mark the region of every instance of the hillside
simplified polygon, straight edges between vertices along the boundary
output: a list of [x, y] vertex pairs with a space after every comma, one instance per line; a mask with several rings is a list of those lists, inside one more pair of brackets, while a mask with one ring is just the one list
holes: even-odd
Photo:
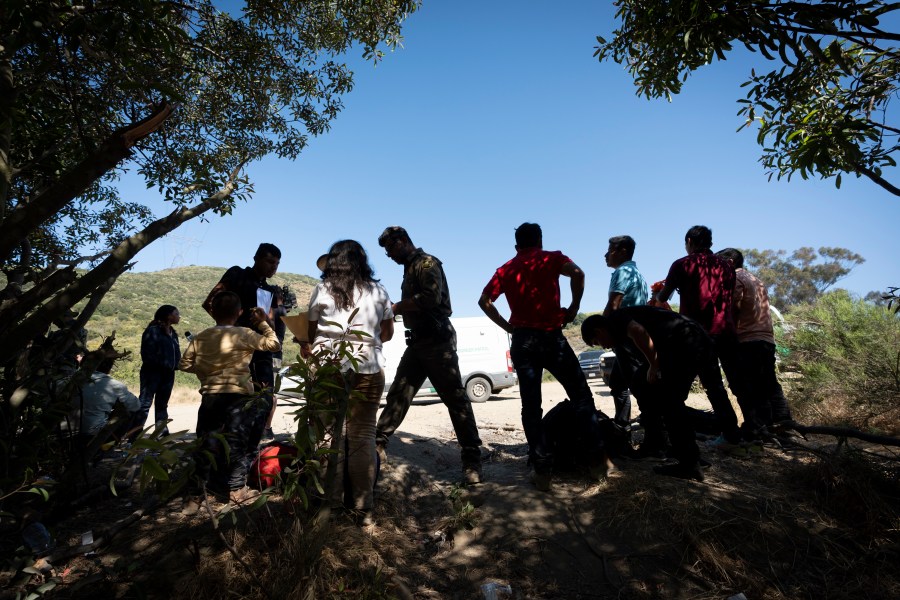
[[[143, 331], [160, 305], [171, 304], [178, 308], [182, 318], [176, 329], [182, 337], [185, 331], [198, 332], [215, 324], [201, 306], [208, 293], [218, 281], [227, 268], [217, 267], [188, 266], [155, 272], [123, 274], [109, 292], [88, 324], [89, 348], [94, 348], [107, 336], [116, 331], [117, 348], [131, 351], [133, 355], [130, 359], [118, 361], [113, 375], [136, 387], [138, 383], [140, 340]], [[288, 285], [296, 295], [298, 304], [304, 310], [317, 279], [308, 276], [286, 273], [279, 273], [269, 281], [278, 286]], [[196, 385], [196, 378], [178, 372], [176, 382], [188, 385]], [[296, 314], [297, 307], [290, 314]]]

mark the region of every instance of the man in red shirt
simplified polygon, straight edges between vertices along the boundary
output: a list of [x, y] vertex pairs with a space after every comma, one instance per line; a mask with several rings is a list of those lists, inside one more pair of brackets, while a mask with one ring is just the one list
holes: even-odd
[[[515, 232], [517, 255], [497, 270], [480, 297], [479, 305], [488, 317], [512, 336], [511, 356], [519, 378], [523, 426], [529, 447], [529, 457], [534, 469], [533, 480], [539, 491], [550, 490], [553, 461], [543, 430], [541, 385], [543, 370], [547, 369], [563, 386], [574, 404], [579, 427], [573, 434], [580, 437], [589, 454], [588, 459], [592, 478], [603, 479], [611, 466], [603, 450], [592, 393], [581, 370], [578, 360], [562, 332], [563, 325], [574, 320], [579, 308], [584, 289], [584, 273], [573, 261], [559, 251], [542, 250], [542, 232], [539, 224], [523, 223]], [[570, 277], [572, 301], [568, 309], [560, 306], [559, 276]], [[505, 294], [511, 311], [509, 320], [504, 318], [493, 303], [501, 294]]]

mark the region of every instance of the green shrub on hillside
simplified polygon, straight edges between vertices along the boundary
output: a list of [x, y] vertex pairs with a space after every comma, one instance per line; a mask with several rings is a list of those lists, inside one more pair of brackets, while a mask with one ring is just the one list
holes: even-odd
[[823, 295], [815, 304], [796, 306], [789, 315], [793, 328], [785, 336], [790, 351], [786, 358], [786, 366], [799, 372], [799, 379], [792, 381], [792, 401], [802, 411], [813, 413], [821, 420], [840, 420], [859, 426], [896, 426], [896, 418], [890, 418], [891, 411], [897, 412], [897, 399], [900, 395], [900, 318], [888, 309], [854, 298], [843, 289]]

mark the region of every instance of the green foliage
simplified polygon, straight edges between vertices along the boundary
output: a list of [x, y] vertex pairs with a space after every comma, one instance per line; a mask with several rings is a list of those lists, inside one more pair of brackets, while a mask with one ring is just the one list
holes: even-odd
[[[9, 185], [9, 194], [0, 193], [4, 209], [36, 201], [45, 189], [85, 160], [124, 124], [137, 122], [165, 103], [176, 107], [160, 132], [141, 139], [132, 167], [168, 201], [181, 206], [217, 195], [227, 180], [238, 184], [215, 210], [229, 215], [236, 200], [249, 198], [253, 185], [238, 174], [244, 164], [270, 154], [295, 160], [312, 137], [324, 134], [343, 107], [342, 97], [353, 88], [353, 73], [340, 56], [354, 49], [375, 62], [400, 42], [400, 23], [418, 7], [414, 0], [280, 2], [263, 0], [228, 5], [212, 0], [166, 1], [106, 0], [96, 7], [59, 0], [12, 0], [0, 16], [0, 116], [10, 137], [0, 136], [0, 153], [4, 163], [0, 173]], [[114, 171], [103, 171], [85, 191], [50, 215], [20, 254], [25, 269], [115, 245], [138, 226], [148, 224], [151, 214], [147, 207], [121, 200]]]
[[739, 114], [745, 117], [745, 126], [759, 124], [758, 141], [763, 148], [762, 163], [771, 176], [789, 178], [797, 172], [805, 179], [816, 173], [823, 178], [834, 177], [839, 188], [843, 172], [867, 177], [897, 196], [900, 191], [883, 178], [885, 168], [896, 166], [898, 129], [887, 121], [887, 106], [900, 86], [900, 54], [896, 44], [899, 35], [886, 30], [883, 23], [900, 5], [879, 1], [836, 0], [796, 2], [745, 0], [710, 1], [706, 0], [615, 0], [621, 24], [609, 42], [599, 35], [595, 56], [625, 65], [634, 79], [639, 94], [649, 98], [669, 97], [680, 92], [690, 73], [718, 59], [724, 61], [737, 44], [783, 66], [762, 75], [753, 70], [746, 84], [747, 94]]
[[854, 298], [841, 289], [824, 295], [814, 304], [797, 306], [788, 314], [792, 328], [787, 332], [785, 342], [790, 349], [785, 361], [787, 368], [800, 372], [800, 379], [791, 381], [793, 402], [804, 404], [813, 410], [827, 401], [841, 401], [847, 403], [857, 423], [867, 424], [876, 416], [897, 408], [897, 399], [900, 395], [900, 319], [885, 307], [874, 306], [862, 300]]
[[759, 250], [755, 249], [743, 250], [747, 270], [754, 272], [761, 281], [767, 285], [771, 303], [780, 309], [794, 305], [814, 302], [819, 296], [838, 281], [850, 273], [853, 268], [865, 262], [863, 257], [845, 248], [822, 247], [816, 252], [813, 248], [805, 247], [793, 251], [789, 257], [784, 250]]

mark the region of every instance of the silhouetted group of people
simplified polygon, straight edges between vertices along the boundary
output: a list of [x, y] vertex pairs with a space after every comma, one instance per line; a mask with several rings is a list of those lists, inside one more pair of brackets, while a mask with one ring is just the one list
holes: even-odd
[[[580, 329], [586, 344], [615, 349], [617, 360], [609, 381], [616, 412], [611, 418], [596, 409], [592, 392], [562, 328], [578, 315], [585, 284], [585, 272], [562, 252], [544, 250], [540, 225], [526, 222], [515, 230], [515, 256], [495, 271], [477, 303], [492, 321], [511, 335], [510, 354], [519, 379], [523, 422], [534, 483], [538, 490], [549, 491], [554, 470], [553, 444], [545, 427], [541, 393], [543, 372], [548, 370], [565, 389], [571, 401], [572, 437], [578, 440], [590, 477], [601, 482], [616, 466], [611, 462], [604, 420], [616, 424], [619, 431], [631, 425], [631, 394], [637, 399], [645, 433], [642, 445], [625, 453], [629, 458], [653, 457], [674, 459], [654, 468], [660, 474], [702, 481], [704, 468], [686, 400], [695, 379], [699, 377], [712, 406], [721, 436], [709, 445], [722, 451], [739, 454], [758, 442], [767, 427], [791, 417], [775, 373], [775, 343], [765, 284], [743, 269], [742, 253], [732, 248], [713, 254], [711, 230], [702, 226], [691, 227], [685, 237], [687, 255], [675, 261], [653, 295], [634, 261], [635, 242], [629, 235], [610, 238], [605, 261], [613, 270], [604, 313], [587, 317]], [[309, 299], [307, 340], [298, 340], [304, 359], [316, 352], [334, 352], [353, 329], [355, 359], [340, 358], [341, 369], [361, 399], [350, 407], [344, 426], [346, 445], [337, 457], [341, 484], [332, 499], [359, 515], [361, 524], [371, 524], [377, 466], [387, 460], [386, 446], [427, 378], [446, 406], [460, 446], [463, 480], [470, 485], [482, 481], [481, 442], [472, 407], [462, 384], [448, 284], [440, 260], [414, 244], [404, 227], [390, 226], [378, 238], [379, 246], [404, 269], [400, 301], [392, 302], [386, 289], [375, 279], [364, 246], [353, 240], [338, 240], [317, 262], [322, 277]], [[197, 433], [204, 441], [184, 511], [191, 515], [199, 506], [197, 494], [205, 488], [240, 504], [255, 495], [247, 486], [248, 469], [262, 438], [271, 436], [275, 380], [284, 334], [284, 305], [278, 288], [266, 281], [276, 273], [282, 255], [275, 245], [260, 244], [251, 267], [230, 267], [202, 304], [217, 324], [191, 338], [182, 356], [174, 329], [180, 317], [175, 306], [161, 306], [143, 335], [140, 396], [133, 424], [140, 430], [154, 402], [157, 427], [165, 427], [175, 368], [197, 374], [202, 386]], [[385, 387], [383, 343], [393, 338], [395, 316], [402, 316], [407, 344], [379, 417], [378, 409]], [[743, 423], [740, 427], [721, 378], [720, 363], [742, 411]], [[569, 280], [571, 303], [561, 306], [560, 277]], [[680, 293], [680, 314], [669, 311], [667, 301], [676, 290]], [[506, 319], [493, 303], [504, 294], [511, 313]]]

